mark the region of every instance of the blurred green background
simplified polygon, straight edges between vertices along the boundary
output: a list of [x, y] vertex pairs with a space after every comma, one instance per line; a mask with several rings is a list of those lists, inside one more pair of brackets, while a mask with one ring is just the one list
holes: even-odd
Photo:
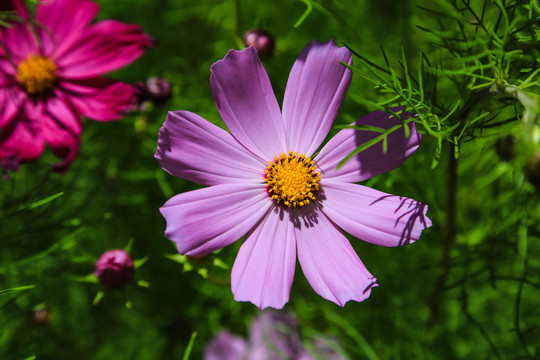
[[[201, 359], [205, 344], [222, 328], [246, 337], [251, 319], [260, 311], [252, 304], [234, 302], [230, 287], [230, 270], [241, 242], [198, 261], [177, 256], [175, 245], [164, 237], [165, 222], [157, 210], [171, 195], [195, 189], [198, 185], [167, 175], [153, 158], [159, 130], [169, 110], [189, 110], [223, 127], [212, 98], [209, 81], [211, 63], [223, 58], [229, 49], [242, 47], [242, 33], [252, 28], [264, 28], [276, 37], [274, 56], [262, 59], [280, 104], [290, 68], [303, 47], [313, 39], [342, 41], [368, 58], [383, 62], [381, 46], [396, 67], [402, 51], [413, 59], [421, 44], [435, 54], [439, 51], [415, 25], [427, 23], [429, 15], [417, 8], [421, 1], [331, 1], [276, 1], [100, 0], [99, 20], [111, 18], [139, 25], [160, 42], [135, 63], [108, 76], [134, 83], [156, 76], [167, 78], [173, 85], [173, 97], [165, 103], [149, 104], [146, 109], [117, 122], [101, 123], [85, 120], [80, 154], [66, 175], [51, 173], [49, 164], [57, 160], [49, 153], [0, 182], [0, 290], [31, 286], [0, 294], [0, 359], [162, 359], [181, 359], [193, 332], [197, 333], [190, 359]], [[414, 198], [428, 205], [433, 225], [415, 245], [398, 248], [382, 248], [351, 238], [353, 246], [380, 286], [362, 303], [351, 302], [342, 308], [315, 295], [298, 266], [290, 300], [284, 309], [297, 315], [306, 338], [318, 334], [333, 334], [351, 359], [507, 359], [538, 358], [540, 342], [540, 238], [538, 194], [520, 167], [497, 157], [494, 145], [500, 131], [463, 144], [459, 158], [457, 196], [457, 241], [446, 244], [448, 155], [445, 147], [438, 167], [431, 168], [438, 141], [427, 134], [420, 149], [398, 169], [365, 182], [378, 190]], [[121, 290], [109, 290], [92, 281], [93, 264], [105, 250], [129, 246], [132, 258], [144, 264], [137, 268], [134, 280]], [[335, 124], [347, 124], [374, 109], [354, 100], [356, 96], [378, 101], [385, 98], [362, 78], [356, 75]], [[47, 321], [36, 319], [35, 310], [47, 309]]]

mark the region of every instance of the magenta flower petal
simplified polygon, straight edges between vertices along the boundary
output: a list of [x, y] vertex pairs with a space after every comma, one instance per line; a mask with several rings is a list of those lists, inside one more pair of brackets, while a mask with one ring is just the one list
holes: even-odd
[[53, 165], [53, 170], [61, 173], [67, 170], [78, 153], [80, 142], [79, 137], [81, 128], [80, 117], [72, 107], [57, 98], [53, 98], [46, 106], [47, 106], [42, 116], [43, 124], [42, 122], [41, 132], [44, 139], [56, 156], [63, 158], [62, 162]]
[[296, 61], [289, 75], [283, 103], [283, 116], [289, 141], [288, 148], [298, 152], [312, 155], [323, 141], [327, 135], [337, 114], [351, 81], [352, 72], [339, 61], [352, 64], [351, 52], [346, 48], [337, 46], [333, 40], [323, 43], [314, 40], [305, 47]]
[[362, 240], [381, 246], [400, 246], [409, 244], [418, 240], [423, 230], [431, 226], [431, 221], [426, 215], [428, 207], [413, 199], [388, 194], [360, 185], [337, 182], [324, 181], [322, 186], [324, 199], [321, 203], [321, 209], [331, 220], [345, 231]]
[[80, 135], [82, 127], [82, 123], [79, 115], [77, 112], [60, 92], [57, 92], [55, 97], [53, 97], [45, 103], [45, 111], [57, 125], [75, 135]]
[[41, 131], [35, 128], [27, 122], [15, 122], [9, 125], [11, 126], [0, 133], [0, 166], [4, 166], [15, 171], [19, 163], [29, 162], [34, 160], [42, 154], [45, 144]]
[[18, 63], [33, 53], [40, 53], [37, 43], [29, 30], [24, 23], [17, 22], [19, 23], [10, 23], [9, 27], [4, 26], [0, 26], [0, 42], [4, 46], [0, 47], [3, 51], [0, 54], [2, 56], [14, 63]]
[[[20, 107], [24, 99], [24, 95], [14, 87], [10, 87], [6, 86], [0, 93], [0, 129], [6, 127], [16, 116], [20, 111]], [[0, 134], [1, 136], [1, 129]]]
[[75, 79], [88, 78], [101, 75], [125, 66], [132, 62], [142, 55], [145, 48], [154, 45], [153, 40], [147, 35], [142, 30], [138, 25], [131, 25], [112, 20], [105, 20], [91, 26], [85, 31], [83, 36], [78, 39], [77, 43], [61, 54], [56, 54], [57, 58], [57, 62], [61, 71], [58, 77], [66, 79]]
[[232, 334], [226, 331], [222, 331], [205, 347], [203, 360], [240, 360], [245, 359], [245, 355], [247, 351], [247, 343], [242, 337]]
[[[420, 145], [422, 138], [416, 129], [415, 124], [412, 122], [408, 124], [410, 131], [410, 136], [406, 138], [404, 127], [391, 133], [387, 138], [387, 152], [384, 154], [382, 141], [359, 153], [344, 164], [340, 169], [336, 170], [338, 163], [359, 146], [381, 134], [379, 132], [363, 130], [344, 129], [334, 136], [321, 150], [315, 160], [325, 179], [343, 182], [359, 182], [394, 169], [403, 163]], [[356, 121], [354, 125], [367, 125], [385, 129], [389, 129], [396, 125], [401, 124], [400, 120], [382, 111], [375, 111]], [[411, 114], [401, 114], [406, 117]]]
[[242, 145], [265, 161], [288, 150], [286, 146], [285, 130], [279, 107], [266, 72], [263, 67], [258, 57], [257, 52], [252, 46], [240, 51], [230, 50], [224, 59], [213, 64], [211, 68], [211, 86], [216, 106], [223, 120], [232, 134]]
[[280, 309], [288, 302], [290, 290], [294, 276], [296, 257], [296, 242], [294, 236], [294, 224], [289, 220], [288, 211], [273, 208], [248, 236], [239, 251], [232, 270], [231, 285], [235, 300], [240, 301], [249, 301], [262, 309], [268, 307]]
[[263, 179], [265, 163], [261, 160], [245, 150], [230, 134], [193, 113], [183, 111], [169, 112], [166, 121], [159, 133], [158, 147], [155, 156], [162, 168], [173, 175], [206, 185], [241, 182], [248, 183], [261, 183]]
[[132, 110], [137, 99], [137, 93], [135, 88], [129, 84], [115, 81], [103, 78], [95, 78], [88, 80], [82, 80], [78, 83], [74, 82], [60, 81], [59, 86], [64, 93], [68, 95], [71, 103], [80, 111], [82, 115], [97, 121], [109, 121], [121, 118], [127, 113]]
[[96, 15], [99, 9], [98, 5], [88, 0], [57, 0], [53, 1], [39, 1], [36, 11], [36, 17], [37, 21], [46, 26], [56, 37], [52, 42], [46, 30], [41, 32], [45, 47], [44, 52], [55, 57], [68, 49], [78, 41], [87, 27]]
[[320, 296], [341, 306], [350, 300], [362, 301], [369, 297], [372, 287], [377, 286], [376, 280], [364, 266], [347, 239], [324, 214], [319, 211], [312, 210], [312, 212], [298, 208], [299, 217], [298, 226], [295, 230], [297, 243], [298, 258], [302, 269], [311, 286]]
[[193, 256], [204, 255], [227, 246], [251, 230], [271, 207], [271, 202], [263, 200], [268, 198], [264, 184], [222, 184], [177, 195], [166, 202], [160, 210], [167, 222], [165, 234], [168, 238], [176, 242], [180, 253]]
[[[3, 56], [2, 47], [0, 47], [0, 85], [4, 86], [7, 85], [18, 85], [15, 79], [16, 70], [12, 64], [8, 61], [2, 59]], [[0, 34], [1, 32], [1, 26], [0, 28]]]

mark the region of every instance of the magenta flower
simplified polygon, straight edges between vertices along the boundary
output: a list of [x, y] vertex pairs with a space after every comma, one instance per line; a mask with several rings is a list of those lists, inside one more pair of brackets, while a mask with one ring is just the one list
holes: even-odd
[[137, 99], [135, 89], [127, 84], [99, 77], [103, 74], [127, 65], [142, 55], [144, 48], [152, 45], [153, 41], [136, 25], [129, 25], [113, 20], [106, 20], [90, 24], [98, 11], [98, 5], [88, 0], [50, 0], [38, 2], [36, 9], [36, 20], [30, 19], [28, 13], [21, 0], [12, 0], [12, 5], [23, 21], [14, 22], [8, 27], [0, 28], [0, 122], [0, 166], [16, 169], [19, 163], [32, 161], [41, 155], [47, 143], [55, 154], [64, 159], [62, 163], [55, 165], [55, 170], [64, 171], [74, 159], [79, 147], [83, 115], [98, 121], [107, 121], [121, 118], [132, 108]]
[[[316, 153], [330, 129], [351, 81], [351, 71], [339, 62], [352, 63], [349, 49], [337, 47], [333, 41], [322, 44], [314, 40], [302, 52], [291, 70], [281, 112], [266, 73], [253, 46], [241, 51], [231, 50], [224, 59], [211, 66], [211, 87], [217, 108], [230, 133], [187, 111], [170, 112], [164, 125], [160, 130], [156, 157], [163, 169], [173, 175], [210, 186], [174, 196], [160, 209], [167, 222], [165, 235], [176, 243], [179, 253], [194, 256], [203, 255], [224, 247], [246, 235], [232, 270], [232, 290], [237, 301], [249, 301], [261, 308], [269, 307], [282, 308], [288, 300], [297, 257], [306, 278], [319, 295], [342, 306], [349, 300], [361, 301], [369, 297], [372, 286], [377, 286], [376, 279], [367, 271], [340, 228], [361, 239], [381, 246], [401, 246], [418, 240], [423, 229], [432, 225], [426, 215], [427, 207], [412, 199], [387, 194], [353, 183], [365, 180], [395, 168], [416, 150], [421, 140], [413, 124], [409, 124], [411, 132], [407, 139], [403, 128], [388, 135], [388, 151], [384, 153], [381, 143], [361, 152], [338, 170], [338, 163], [361, 144], [378, 135], [374, 132], [343, 129]], [[355, 123], [388, 129], [401, 122], [380, 111], [375, 111]]]
[[119, 249], [112, 249], [114, 250], [109, 250], [102, 254], [95, 264], [95, 275], [104, 286], [109, 287], [114, 287], [116, 288], [121, 287], [131, 280], [134, 274], [134, 263], [125, 250]]

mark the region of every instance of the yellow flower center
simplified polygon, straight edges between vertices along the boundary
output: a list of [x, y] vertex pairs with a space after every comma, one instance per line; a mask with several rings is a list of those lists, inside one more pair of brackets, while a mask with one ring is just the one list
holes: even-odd
[[316, 172], [316, 167], [311, 159], [304, 154], [299, 155], [295, 152], [290, 151], [289, 154], [283, 153], [270, 162], [265, 171], [266, 175], [265, 179], [268, 187], [268, 191], [272, 199], [289, 207], [303, 206], [309, 204], [310, 200], [315, 200], [314, 193], [319, 190], [320, 172]]
[[19, 64], [16, 77], [23, 88], [28, 94], [33, 95], [43, 94], [53, 89], [55, 85], [57, 68], [55, 64], [47, 57], [36, 55], [31, 55]]

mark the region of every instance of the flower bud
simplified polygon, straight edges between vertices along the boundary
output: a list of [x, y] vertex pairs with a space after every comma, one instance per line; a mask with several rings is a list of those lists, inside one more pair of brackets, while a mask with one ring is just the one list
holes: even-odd
[[146, 80], [146, 89], [149, 95], [150, 99], [157, 101], [162, 101], [166, 100], [170, 98], [172, 94], [171, 85], [169, 81], [164, 78], [151, 77]]
[[269, 56], [273, 53], [275, 43], [272, 35], [266, 31], [259, 29], [251, 29], [244, 34], [243, 40], [246, 47], [253, 46], [258, 52], [259, 56]]
[[32, 323], [39, 326], [48, 325], [50, 321], [50, 312], [48, 308], [42, 308], [35, 310], [32, 314], [31, 319]]
[[108, 250], [97, 260], [94, 273], [99, 280], [104, 286], [117, 288], [121, 287], [131, 280], [134, 274], [134, 267], [133, 262], [125, 250], [118, 249]]

